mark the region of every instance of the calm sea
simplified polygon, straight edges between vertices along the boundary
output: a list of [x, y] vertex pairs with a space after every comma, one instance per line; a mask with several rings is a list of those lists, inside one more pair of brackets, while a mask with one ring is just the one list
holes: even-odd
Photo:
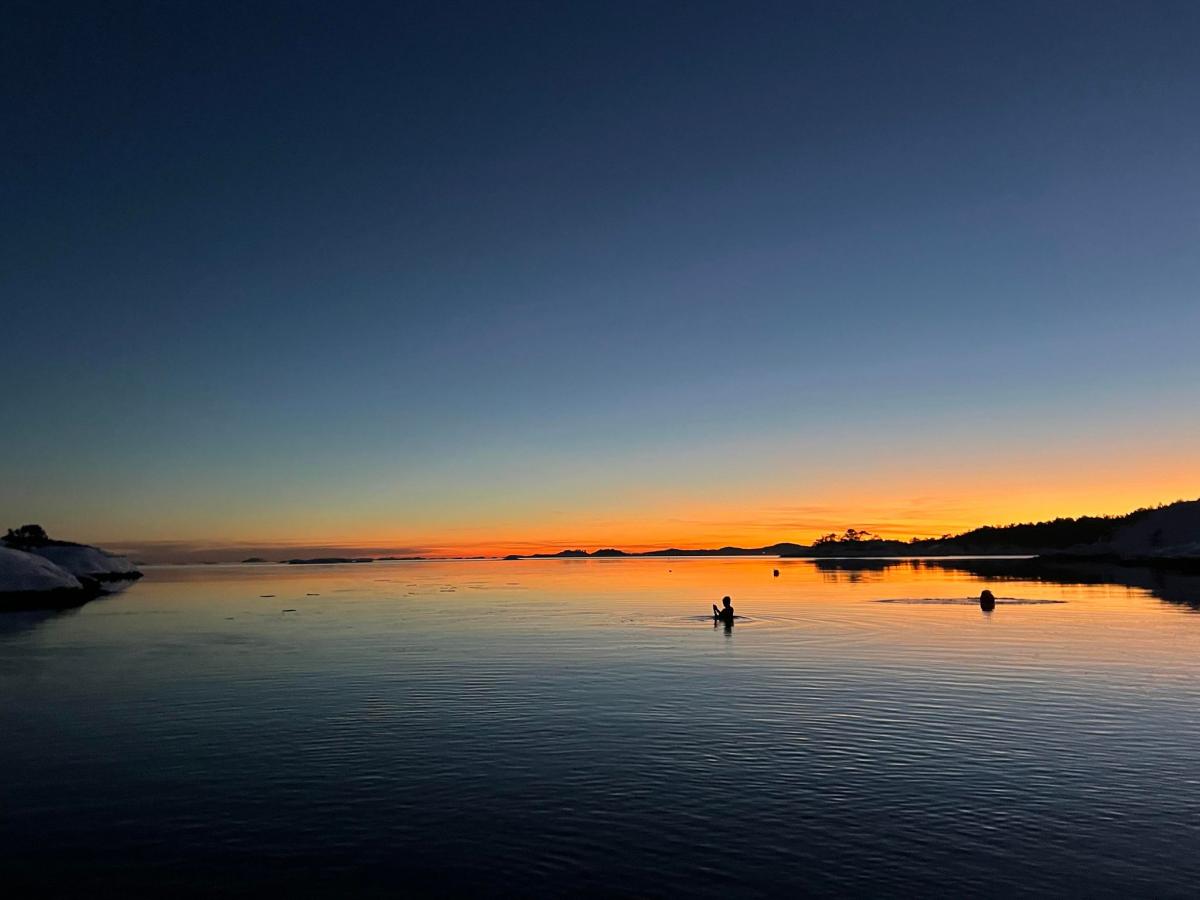
[[[1195, 896], [1200, 871], [1200, 625], [1198, 580], [1144, 576], [1144, 586], [1003, 577], [968, 563], [740, 559], [405, 562], [323, 567], [225, 566], [153, 568], [131, 589], [64, 615], [0, 614], [0, 869], [5, 887], [35, 887], [49, 895], [180, 894], [698, 895], [715, 897], [811, 894], [1080, 895]], [[724, 593], [742, 617], [729, 632], [706, 618]], [[984, 586], [1001, 598], [990, 614], [968, 600]]]

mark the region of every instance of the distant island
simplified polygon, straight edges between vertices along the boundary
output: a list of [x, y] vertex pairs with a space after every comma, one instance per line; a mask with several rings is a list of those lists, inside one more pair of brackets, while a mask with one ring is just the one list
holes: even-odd
[[344, 557], [321, 557], [319, 558], [303, 558], [284, 560], [285, 563], [291, 565], [312, 565], [335, 564], [360, 563], [372, 563], [376, 561], [373, 557], [358, 557], [354, 558]]
[[1200, 499], [1138, 509], [1123, 515], [1067, 517], [1041, 522], [979, 527], [961, 534], [904, 541], [881, 538], [865, 530], [850, 528], [841, 533], [827, 533], [809, 545], [785, 542], [752, 548], [730, 546], [714, 549], [669, 549], [635, 552], [609, 548], [595, 550], [571, 549], [554, 553], [510, 554], [505, 560], [571, 558], [749, 556], [776, 556], [786, 558], [825, 558], [919, 556], [1017, 556], [1066, 557], [1078, 561], [1089, 560], [1136, 565], [1200, 565]]

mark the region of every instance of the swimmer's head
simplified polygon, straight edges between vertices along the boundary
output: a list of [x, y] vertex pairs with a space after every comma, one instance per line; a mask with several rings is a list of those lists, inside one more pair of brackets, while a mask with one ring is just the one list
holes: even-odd
[[731, 606], [731, 598], [728, 596], [724, 596], [722, 600], [724, 606], [727, 607]]

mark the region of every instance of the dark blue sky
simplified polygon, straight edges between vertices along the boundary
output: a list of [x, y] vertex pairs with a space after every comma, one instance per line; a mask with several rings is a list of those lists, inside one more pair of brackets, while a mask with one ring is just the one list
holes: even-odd
[[[1028, 492], [1042, 496], [1082, 454], [1100, 454], [1109, 490], [1137, 464], [1175, 472], [1178, 453], [1198, 451], [1200, 288], [1200, 7], [1188, 3], [820, 4], [228, 4], [6, 4], [3, 13], [3, 353], [5, 446], [23, 464], [0, 475], [5, 514], [105, 537], [399, 537], [420, 544], [546, 533], [592, 535], [686, 510], [802, 504], [867, 475], [896, 486], [896, 505], [941, 491], [937, 461], [979, 453], [981, 469], [1029, 471]], [[1142, 470], [1128, 491], [1176, 491]]]

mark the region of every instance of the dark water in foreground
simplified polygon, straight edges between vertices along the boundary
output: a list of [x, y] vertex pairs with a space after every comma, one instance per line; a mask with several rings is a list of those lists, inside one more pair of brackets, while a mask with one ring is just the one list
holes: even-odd
[[[809, 561], [659, 559], [374, 564], [338, 567], [209, 567], [157, 569], [128, 591], [64, 616], [0, 615], [0, 860], [5, 884], [67, 896], [153, 889], [158, 893], [600, 894], [746, 896], [794, 894], [1117, 895], [1192, 896], [1200, 879], [1200, 615], [1141, 588], [994, 580], [932, 565], [819, 566]], [[728, 633], [694, 617], [727, 592], [744, 619]], [[985, 585], [1002, 600], [990, 615], [969, 604], [936, 602], [975, 595]]]

